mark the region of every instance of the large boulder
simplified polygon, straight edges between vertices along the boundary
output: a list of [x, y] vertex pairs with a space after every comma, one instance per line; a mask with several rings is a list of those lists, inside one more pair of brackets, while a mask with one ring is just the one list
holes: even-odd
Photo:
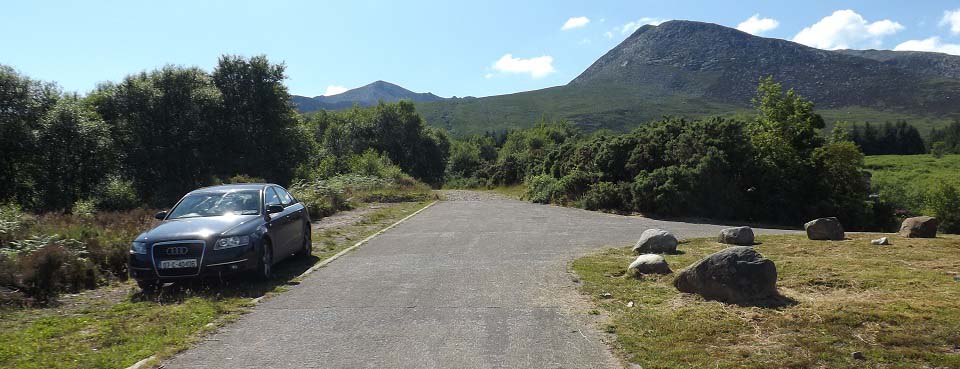
[[661, 229], [648, 229], [642, 233], [640, 238], [633, 248], [633, 251], [639, 254], [654, 253], [675, 253], [677, 248], [678, 242], [677, 238], [671, 233]]
[[905, 219], [902, 224], [899, 233], [901, 236], [909, 238], [935, 238], [939, 223], [937, 219], [929, 216], [920, 216]]
[[754, 233], [750, 227], [743, 226], [741, 227], [737, 227], [722, 229], [718, 237], [718, 242], [720, 243], [744, 246], [752, 246], [754, 243]]
[[808, 238], [812, 240], [843, 240], [845, 236], [843, 228], [838, 219], [834, 217], [829, 217], [827, 218], [820, 218], [807, 222], [804, 226]]
[[770, 260], [765, 258], [752, 247], [742, 246], [735, 246], [720, 251], [711, 255], [680, 271], [674, 281], [674, 286], [682, 292], [699, 294], [707, 299], [731, 303], [741, 303], [759, 301], [778, 296], [776, 287], [777, 273], [775, 264]]
[[635, 274], [668, 274], [672, 272], [663, 256], [656, 254], [644, 254], [637, 257], [636, 260], [631, 263], [628, 268], [628, 272]]

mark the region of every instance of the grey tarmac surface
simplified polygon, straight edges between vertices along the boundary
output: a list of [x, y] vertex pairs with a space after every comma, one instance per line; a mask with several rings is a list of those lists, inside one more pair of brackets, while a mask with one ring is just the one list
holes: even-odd
[[[656, 227], [671, 231], [680, 238], [715, 236], [725, 226], [661, 221], [640, 217], [620, 216], [505, 199], [485, 199], [481, 201], [442, 201], [305, 278], [299, 285], [256, 306], [252, 312], [164, 363], [164, 368], [615, 368], [621, 364], [609, 351], [595, 322], [587, 321], [585, 298], [579, 295], [567, 265], [577, 256], [609, 246], [623, 246], [634, 243], [645, 229]], [[788, 231], [756, 229], [757, 233], [782, 233]]]

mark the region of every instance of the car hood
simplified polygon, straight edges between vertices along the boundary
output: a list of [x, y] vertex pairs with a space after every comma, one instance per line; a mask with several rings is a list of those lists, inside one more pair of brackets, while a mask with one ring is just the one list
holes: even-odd
[[162, 222], [153, 228], [137, 237], [137, 241], [144, 242], [153, 242], [171, 240], [198, 239], [206, 240], [216, 237], [229, 231], [239, 226], [256, 220], [261, 217], [257, 215], [228, 215], [230, 216], [201, 217], [167, 220]]

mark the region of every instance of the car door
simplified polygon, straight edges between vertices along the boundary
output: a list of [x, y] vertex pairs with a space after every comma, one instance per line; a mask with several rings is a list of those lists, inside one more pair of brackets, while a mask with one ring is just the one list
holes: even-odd
[[301, 250], [304, 234], [305, 223], [306, 215], [305, 217], [306, 208], [292, 197], [286, 190], [278, 186], [273, 189], [275, 189], [285, 209], [285, 213], [289, 213], [290, 228], [292, 233], [291, 238], [291, 245], [293, 252], [297, 252]]
[[[278, 261], [290, 253], [291, 243], [291, 223], [287, 209], [286, 209], [282, 212], [270, 214], [270, 219], [268, 227], [273, 243], [275, 259]], [[279, 196], [273, 186], [265, 188], [264, 197], [264, 210], [271, 205], [283, 205]]]

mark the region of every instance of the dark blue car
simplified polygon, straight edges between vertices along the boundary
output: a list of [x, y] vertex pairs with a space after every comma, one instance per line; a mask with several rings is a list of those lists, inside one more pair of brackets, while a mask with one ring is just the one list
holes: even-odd
[[220, 277], [240, 272], [256, 272], [259, 277], [269, 280], [274, 264], [292, 255], [309, 257], [312, 250], [310, 219], [307, 209], [283, 188], [273, 184], [237, 184], [203, 188], [188, 193], [168, 212], [160, 212], [155, 216], [163, 222], [140, 235], [133, 241], [129, 254], [129, 271], [144, 292], [151, 292], [164, 282], [212, 276]]

